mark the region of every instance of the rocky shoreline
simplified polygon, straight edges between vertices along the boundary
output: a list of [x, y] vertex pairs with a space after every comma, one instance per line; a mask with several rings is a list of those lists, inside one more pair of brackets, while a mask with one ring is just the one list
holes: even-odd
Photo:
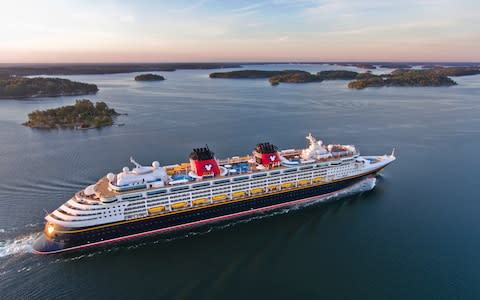
[[51, 109], [34, 111], [28, 114], [28, 120], [22, 125], [37, 129], [57, 129], [62, 128], [81, 129], [98, 128], [113, 125], [113, 119], [120, 114], [108, 107], [106, 103], [100, 102], [93, 103], [87, 99], [82, 99], [80, 100], [76, 100], [75, 104]]
[[166, 79], [162, 76], [157, 74], [147, 73], [149, 74], [141, 74], [134, 77], [134, 80], [137, 81], [162, 81]]
[[322, 71], [315, 74], [301, 70], [284, 70], [280, 71], [248, 70], [210, 73], [210, 78], [220, 78], [239, 79], [243, 78], [250, 79], [267, 78], [273, 87], [281, 83], [298, 83], [321, 82], [325, 80], [350, 80], [347, 86], [353, 89], [363, 89], [369, 87], [396, 86], [425, 87], [435, 87], [456, 85], [457, 83], [448, 76], [464, 76], [480, 74], [480, 68], [474, 67], [433, 67], [424, 69], [398, 69], [388, 74], [375, 75], [368, 71], [363, 73], [345, 70], [332, 70]]

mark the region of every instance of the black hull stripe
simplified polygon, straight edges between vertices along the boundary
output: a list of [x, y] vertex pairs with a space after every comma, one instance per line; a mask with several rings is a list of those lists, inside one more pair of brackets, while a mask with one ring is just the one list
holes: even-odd
[[78, 249], [78, 247], [101, 244], [110, 241], [120, 240], [128, 236], [139, 236], [151, 233], [174, 230], [178, 228], [182, 228], [192, 226], [201, 222], [205, 223], [213, 220], [224, 219], [241, 215], [246, 215], [257, 211], [273, 209], [280, 206], [287, 206], [300, 201], [310, 201], [307, 199], [319, 198], [344, 189], [349, 187], [361, 181], [371, 174], [375, 173], [379, 170], [377, 169], [363, 175], [353, 178], [331, 183], [294, 190], [279, 194], [270, 194], [247, 201], [228, 202], [218, 206], [214, 206], [204, 207], [200, 210], [196, 210], [182, 211], [175, 214], [167, 215], [161, 215], [161, 217], [151, 218], [141, 220], [137, 219], [133, 222], [119, 224], [117, 223], [110, 226], [81, 231], [73, 234], [71, 232], [67, 233], [57, 232], [53, 239], [48, 238], [44, 235], [33, 244], [34, 252], [39, 253], [52, 253], [66, 249]]
[[[326, 186], [331, 185], [337, 183], [346, 182], [355, 179], [361, 178], [377, 172], [382, 168], [379, 168], [372, 171], [354, 176], [344, 178], [326, 183], [322, 183], [303, 187], [292, 188], [288, 190], [251, 197], [211, 204], [209, 205], [190, 208], [157, 215], [150, 216], [129, 220], [95, 226], [72, 230], [57, 230], [57, 233], [66, 234], [72, 234], [95, 230], [110, 227], [152, 219], [159, 218], [163, 218], [171, 215], [180, 214], [197, 210], [203, 210], [218, 206], [229, 205], [234, 203], [253, 200], [273, 196], [292, 193], [300, 190], [304, 190], [322, 186]], [[381, 167], [384, 168], [385, 166]]]
[[269, 211], [284, 207], [292, 206], [298, 204], [320, 200], [328, 197], [335, 193], [340, 192], [363, 180], [368, 176], [364, 176], [359, 180], [352, 184], [342, 189], [337, 190], [324, 194], [296, 200], [258, 208], [254, 209], [246, 210], [239, 212], [196, 221], [188, 223], [179, 224], [174, 226], [163, 228], [121, 236], [115, 238], [82, 244], [51, 251], [42, 251], [34, 248], [33, 251], [36, 254], [40, 254], [45, 255], [77, 250], [97, 246], [104, 244], [118, 242], [126, 240], [160, 233], [173, 231], [209, 223], [236, 218], [264, 211]]

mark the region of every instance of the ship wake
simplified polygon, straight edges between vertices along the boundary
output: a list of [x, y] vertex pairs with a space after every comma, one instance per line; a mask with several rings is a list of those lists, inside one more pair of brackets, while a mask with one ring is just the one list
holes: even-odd
[[376, 183], [376, 177], [369, 177], [355, 184], [350, 187], [334, 193], [330, 195], [324, 197], [320, 197], [317, 199], [310, 202], [305, 203], [294, 206], [290, 208], [296, 209], [294, 208], [300, 208], [316, 204], [322, 202], [328, 202], [338, 200], [350, 196], [364, 192], [370, 191], [375, 187]]
[[[281, 214], [285, 214], [291, 211], [296, 210], [319, 203], [335, 201], [356, 194], [372, 190], [375, 186], [376, 182], [376, 178], [372, 177], [364, 180], [350, 187], [327, 196], [320, 197], [306, 203], [297, 204], [286, 208], [269, 211], [257, 214], [244, 218], [228, 221], [227, 223], [212, 225], [203, 230], [198, 228], [181, 235], [168, 238], [162, 238], [152, 242], [155, 244], [163, 242], [168, 242], [179, 239], [187, 238], [192, 236], [208, 234], [213, 231], [225, 229], [237, 225]], [[0, 239], [0, 258], [28, 253], [32, 253], [32, 245], [36, 238], [38, 238], [41, 233], [34, 233], [10, 239]], [[148, 242], [146, 243], [140, 243], [126, 248], [135, 248], [149, 244]], [[113, 247], [114, 249], [118, 247]]]
[[248, 217], [227, 221], [227, 223], [212, 225], [203, 230], [196, 229], [185, 234], [155, 241], [154, 243], [165, 242], [169, 242], [174, 240], [187, 238], [193, 236], [208, 234], [213, 231], [226, 229], [227, 228], [241, 224], [248, 223], [257, 220], [284, 214], [313, 205], [326, 202], [331, 202], [345, 198], [354, 195], [372, 190], [376, 184], [376, 177], [372, 177], [363, 180], [350, 187], [327, 196], [320, 197], [311, 201], [283, 208], [256, 214]]
[[20, 236], [16, 238], [12, 239], [0, 239], [0, 258], [3, 258], [9, 256], [27, 253], [32, 253], [32, 245], [35, 240], [41, 233], [33, 233], [24, 236]]
[[[132, 250], [153, 245], [159, 245], [196, 236], [202, 236], [215, 231], [220, 231], [238, 225], [243, 224], [262, 219], [284, 214], [313, 205], [326, 202], [331, 202], [364, 192], [372, 190], [376, 184], [376, 177], [372, 177], [363, 180], [350, 187], [327, 196], [320, 197], [308, 202], [270, 211], [259, 213], [245, 217], [231, 220], [220, 223], [213, 223], [208, 226], [197, 227], [181, 234], [177, 233], [169, 236], [162, 236], [156, 237], [152, 240], [133, 243], [127, 245], [111, 247], [89, 254], [88, 257], [94, 256], [98, 254], [102, 254], [123, 249], [126, 250]], [[85, 255], [80, 255], [78, 259], [85, 257]]]

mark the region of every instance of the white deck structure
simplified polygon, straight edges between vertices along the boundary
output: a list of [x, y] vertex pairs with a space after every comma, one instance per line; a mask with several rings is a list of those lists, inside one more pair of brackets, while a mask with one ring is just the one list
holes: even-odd
[[[166, 214], [221, 202], [247, 200], [254, 197], [333, 182], [379, 170], [396, 159], [394, 154], [379, 156], [361, 156], [353, 145], [323, 145], [322, 141], [315, 139], [311, 134], [306, 137], [309, 142], [308, 148], [301, 150], [294, 149], [279, 151], [282, 165], [268, 170], [262, 166], [257, 166], [251, 156], [235, 157], [218, 161], [223, 174], [212, 178], [188, 178], [189, 167], [185, 164], [161, 167], [158, 162], [153, 162], [151, 167], [140, 165], [131, 158], [131, 162], [136, 166], [131, 171], [126, 167], [118, 174], [109, 173], [95, 184], [88, 187], [81, 191], [46, 217], [47, 224], [71, 228], [79, 228], [145, 217], [151, 215]], [[243, 164], [245, 170], [232, 168], [236, 164]]]

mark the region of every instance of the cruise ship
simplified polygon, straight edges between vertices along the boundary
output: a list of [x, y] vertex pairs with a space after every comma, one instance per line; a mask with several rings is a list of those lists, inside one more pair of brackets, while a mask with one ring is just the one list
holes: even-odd
[[187, 162], [173, 165], [161, 166], [156, 160], [149, 166], [143, 166], [130, 157], [133, 168], [124, 167], [120, 173], [108, 173], [97, 182], [79, 191], [70, 199], [45, 217], [44, 233], [33, 244], [33, 252], [37, 254], [50, 254], [86, 248], [154, 234], [158, 234], [205, 224], [314, 201], [321, 199], [348, 188], [376, 174], [395, 159], [394, 152], [380, 156], [361, 156], [354, 145], [325, 144], [308, 134], [308, 148], [280, 150], [274, 145], [267, 142], [257, 144], [252, 153], [244, 156], [235, 156], [225, 159], [217, 159], [208, 146], [193, 149]]

